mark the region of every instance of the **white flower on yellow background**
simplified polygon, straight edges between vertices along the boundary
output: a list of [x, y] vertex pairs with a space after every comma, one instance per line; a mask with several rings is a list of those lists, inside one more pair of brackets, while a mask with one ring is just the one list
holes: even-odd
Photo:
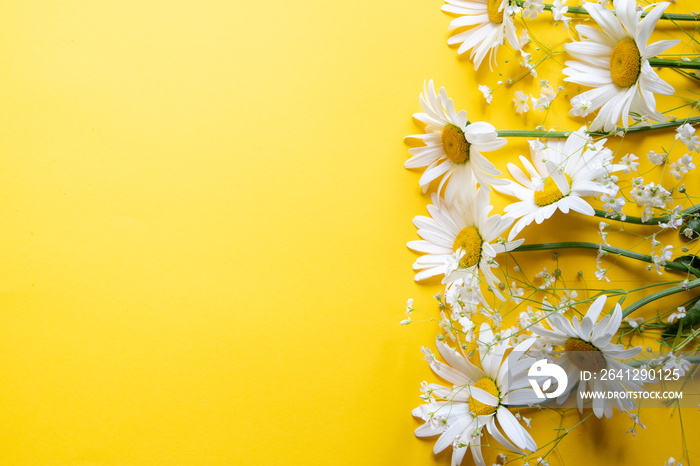
[[436, 384], [428, 384], [425, 391], [429, 393], [428, 402], [413, 410], [413, 415], [424, 420], [425, 424], [416, 429], [415, 434], [419, 437], [439, 436], [433, 450], [436, 455], [449, 446], [453, 446], [452, 465], [460, 465], [468, 448], [470, 449], [476, 465], [485, 466], [481, 450], [484, 428], [498, 443], [514, 452], [534, 451], [538, 448], [533, 438], [506, 406], [532, 404], [540, 402], [527, 380], [527, 370], [536, 359], [523, 356], [535, 340], [531, 338], [515, 347], [509, 357], [504, 356], [510, 345], [505, 342], [496, 342], [491, 327], [482, 323], [477, 339], [480, 362], [476, 367], [463, 354], [441, 341], [437, 342], [438, 351], [447, 364], [438, 361], [431, 354], [427, 359], [432, 370], [440, 377], [452, 384], [452, 388]]
[[618, 121], [622, 118], [622, 123], [626, 128], [631, 113], [657, 121], [665, 121], [666, 117], [656, 110], [655, 94], [672, 95], [674, 90], [669, 84], [662, 80], [652, 68], [648, 60], [680, 42], [676, 40], [665, 40], [646, 45], [656, 24], [669, 3], [659, 3], [640, 21], [642, 12], [636, 9], [635, 0], [613, 0], [616, 15], [599, 4], [584, 2], [583, 5], [603, 31], [587, 25], [577, 25], [576, 29], [583, 40], [565, 44], [566, 51], [577, 60], [567, 61], [563, 73], [568, 76], [564, 80], [594, 88], [581, 94], [579, 98], [591, 102], [585, 113], [575, 106], [572, 114], [584, 115], [600, 109], [591, 126], [592, 131], [600, 130], [611, 131], [615, 129]]
[[481, 187], [505, 182], [497, 178], [502, 173], [480, 153], [501, 149], [506, 143], [505, 138], [498, 137], [495, 127], [485, 122], [470, 123], [467, 119], [467, 113], [464, 109], [457, 113], [452, 99], [447, 97], [444, 87], [436, 94], [432, 79], [424, 86], [424, 90], [420, 97], [420, 103], [424, 113], [413, 114], [415, 118], [426, 124], [425, 134], [413, 135], [408, 137], [421, 139], [425, 146], [408, 149], [412, 157], [403, 164], [408, 169], [427, 167], [419, 181], [424, 193], [433, 181], [441, 178], [438, 193], [445, 187], [445, 199], [451, 203], [460, 190], [470, 187], [477, 181]]
[[[547, 329], [539, 325], [531, 326], [530, 330], [547, 344], [565, 349], [555, 363], [568, 374], [567, 391], [556, 400], [560, 403], [564, 401], [578, 380], [577, 401], [579, 411], [583, 410], [584, 392], [602, 393], [611, 392], [643, 391], [640, 383], [631, 379], [634, 369], [620, 361], [634, 357], [641, 352], [641, 347], [626, 349], [621, 345], [612, 343], [612, 339], [618, 330], [622, 320], [622, 311], [620, 305], [616, 304], [612, 314], [607, 315], [598, 321], [607, 300], [607, 295], [602, 295], [595, 300], [581, 320], [576, 315], [569, 320], [557, 312], [550, 306], [545, 305], [546, 320], [552, 329]], [[631, 398], [615, 397], [591, 396], [594, 415], [600, 418], [604, 415], [609, 419], [612, 415], [614, 405], [621, 412], [635, 410], [636, 404]], [[619, 378], [606, 378], [599, 375], [591, 380], [587, 380], [580, 375], [584, 372], [593, 373], [609, 369], [623, 375]]]
[[525, 173], [516, 164], [508, 163], [508, 170], [517, 182], [510, 181], [507, 186], [494, 186], [498, 191], [521, 200], [507, 206], [504, 211], [518, 220], [510, 231], [509, 240], [513, 239], [526, 226], [534, 221], [538, 224], [549, 218], [558, 210], [567, 213], [571, 210], [587, 215], [594, 215], [595, 211], [582, 197], [606, 193], [614, 195], [617, 188], [605, 186], [596, 180], [621, 167], [610, 164], [611, 152], [603, 146], [605, 139], [594, 143], [582, 128], [569, 136], [565, 141], [554, 139], [547, 140], [546, 144], [536, 141], [531, 141], [531, 161], [520, 155], [520, 160], [525, 168]]
[[[500, 297], [496, 284], [500, 282], [490, 269], [497, 266], [495, 259], [497, 254], [512, 250], [521, 244], [524, 240], [491, 243], [499, 237], [512, 223], [513, 219], [496, 215], [489, 216], [491, 209], [489, 191], [480, 187], [473, 199], [458, 199], [450, 206], [436, 194], [431, 195], [433, 204], [427, 207], [431, 217], [420, 216], [414, 217], [414, 224], [418, 229], [418, 235], [424, 240], [412, 241], [407, 244], [409, 248], [423, 254], [415, 261], [413, 268], [418, 271], [415, 277], [416, 282], [439, 275], [452, 276], [452, 281], [482, 272], [495, 294]], [[456, 272], [450, 265], [457, 251], [459, 255], [459, 261]]]
[[461, 54], [471, 50], [470, 58], [474, 64], [475, 70], [479, 68], [484, 58], [489, 55], [489, 61], [495, 61], [495, 55], [499, 47], [506, 40], [514, 49], [519, 50], [520, 46], [513, 20], [513, 16], [522, 9], [510, 0], [446, 0], [447, 4], [442, 7], [443, 11], [459, 16], [452, 20], [449, 27], [450, 31], [466, 27], [467, 29], [452, 36], [448, 41], [449, 45], [460, 44], [458, 53]]

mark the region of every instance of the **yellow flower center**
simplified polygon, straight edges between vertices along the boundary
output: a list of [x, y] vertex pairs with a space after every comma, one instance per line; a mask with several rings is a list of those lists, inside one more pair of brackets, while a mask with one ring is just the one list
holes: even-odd
[[571, 338], [565, 342], [565, 348], [568, 358], [575, 366], [581, 370], [591, 372], [598, 372], [606, 367], [605, 359], [601, 351], [591, 343], [578, 338]]
[[629, 87], [635, 84], [639, 77], [641, 69], [641, 56], [638, 48], [634, 40], [630, 37], [626, 37], [615, 46], [612, 52], [610, 60], [610, 70], [612, 79], [614, 83], [621, 87]]
[[[497, 409], [497, 406], [490, 406], [478, 401], [471, 397], [469, 397], [468, 404], [471, 412], [478, 416], [489, 415], [495, 413]], [[473, 386], [484, 390], [498, 399], [500, 399], [500, 392], [495, 382], [491, 378], [484, 377], [476, 382]]]
[[477, 228], [473, 226], [468, 226], [461, 230], [455, 239], [453, 246], [453, 251], [456, 251], [461, 248], [466, 252], [460, 261], [460, 266], [466, 268], [474, 266], [479, 263], [481, 256], [483, 240]]
[[499, 8], [503, 0], [487, 0], [487, 10], [488, 16], [491, 21], [496, 24], [500, 24], [503, 22], [504, 14], [504, 10], [499, 11]]
[[461, 164], [469, 160], [470, 143], [467, 141], [461, 128], [452, 124], [447, 124], [443, 129], [441, 138], [444, 151], [449, 160], [456, 164]]
[[[534, 201], [536, 205], [543, 207], [554, 203], [563, 198], [564, 195], [556, 184], [553, 178], [551, 176], [545, 180], [543, 190], [534, 192]], [[568, 174], [564, 174], [569, 185], [571, 188], [571, 179]]]

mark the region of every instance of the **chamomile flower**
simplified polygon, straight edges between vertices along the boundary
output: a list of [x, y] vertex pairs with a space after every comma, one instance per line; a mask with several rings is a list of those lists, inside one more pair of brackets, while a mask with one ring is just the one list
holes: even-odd
[[515, 347], [506, 359], [505, 354], [510, 347], [506, 340], [497, 342], [492, 331], [487, 324], [482, 324], [477, 338], [480, 363], [475, 366], [461, 353], [443, 342], [437, 342], [438, 351], [447, 364], [437, 361], [434, 357], [429, 360], [430, 367], [437, 375], [452, 384], [452, 388], [430, 383], [426, 388], [432, 396], [427, 403], [413, 410], [413, 416], [422, 418], [426, 423], [416, 429], [415, 435], [419, 437], [439, 436], [433, 450], [436, 455], [452, 444], [452, 465], [460, 465], [469, 448], [476, 465], [486, 466], [481, 452], [482, 436], [487, 432], [499, 443], [510, 450], [522, 453], [522, 450], [535, 451], [538, 447], [529, 433], [506, 406], [540, 402], [527, 380], [527, 369], [536, 359], [523, 356], [535, 340], [529, 339]]
[[[547, 314], [546, 320], [552, 328], [548, 330], [542, 326], [534, 326], [529, 329], [547, 344], [565, 348], [556, 363], [568, 374], [567, 391], [557, 398], [557, 402], [562, 403], [567, 397], [573, 386], [578, 382], [577, 400], [579, 411], [583, 411], [584, 393], [589, 390], [595, 393], [611, 392], [644, 391], [637, 381], [629, 379], [625, 376], [608, 380], [598, 376], [591, 381], [581, 376], [582, 372], [593, 374], [604, 369], [611, 369], [620, 374], [630, 374], [634, 372], [631, 367], [619, 361], [631, 358], [641, 352], [641, 347], [625, 349], [623, 345], [610, 343], [622, 322], [622, 311], [620, 305], [616, 303], [613, 313], [598, 321], [607, 299], [607, 295], [602, 295], [593, 302], [581, 321], [574, 315], [571, 321], [552, 309]], [[620, 411], [632, 411], [637, 405], [631, 398], [593, 396], [586, 399], [593, 399], [593, 412], [599, 419], [603, 416], [611, 418], [614, 406]]]
[[[512, 250], [521, 244], [524, 240], [491, 243], [512, 224], [512, 218], [496, 215], [488, 216], [491, 210], [489, 192], [483, 188], [479, 188], [473, 199], [458, 199], [449, 207], [436, 193], [432, 195], [432, 205], [427, 206], [431, 217], [418, 216], [414, 218], [414, 223], [418, 230], [418, 235], [424, 240], [412, 241], [407, 244], [409, 248], [424, 254], [415, 261], [413, 268], [418, 271], [415, 277], [416, 282], [435, 276], [445, 275], [447, 283], [481, 272], [496, 295], [502, 298], [495, 285], [500, 282], [490, 269], [497, 266], [494, 259], [497, 254]], [[455, 270], [450, 265], [455, 257], [459, 257]]]
[[545, 145], [537, 141], [530, 142], [532, 163], [521, 155], [520, 159], [526, 170], [527, 174], [514, 164], [508, 163], [508, 169], [517, 183], [512, 181], [506, 186], [493, 186], [500, 192], [521, 199], [505, 208], [506, 213], [519, 219], [510, 232], [509, 241], [513, 238], [526, 226], [534, 221], [538, 224], [551, 217], [557, 209], [567, 214], [570, 210], [592, 216], [596, 212], [582, 197], [604, 194], [614, 195], [616, 191], [614, 187], [606, 187], [596, 179], [621, 168], [610, 163], [611, 152], [603, 146], [605, 139], [594, 143], [582, 128], [569, 136], [565, 141], [549, 139]]
[[450, 22], [449, 31], [466, 27], [469, 28], [452, 36], [448, 41], [449, 45], [461, 44], [458, 50], [458, 55], [471, 50], [470, 58], [474, 64], [475, 70], [479, 68], [484, 58], [489, 54], [489, 65], [495, 61], [495, 55], [499, 46], [503, 44], [505, 39], [514, 49], [519, 50], [520, 46], [512, 17], [522, 9], [512, 0], [446, 0], [447, 5], [443, 5], [442, 10], [459, 16]]
[[584, 2], [583, 6], [603, 30], [580, 24], [576, 28], [583, 41], [564, 44], [567, 52], [577, 60], [566, 62], [567, 67], [562, 72], [568, 77], [564, 80], [594, 88], [581, 94], [592, 103], [589, 112], [600, 109], [591, 126], [592, 131], [600, 130], [611, 131], [615, 129], [618, 121], [622, 118], [622, 124], [627, 128], [630, 113], [656, 121], [665, 121], [666, 117], [656, 110], [655, 94], [670, 95], [674, 92], [673, 86], [660, 79], [647, 60], [681, 42], [677, 40], [666, 40], [646, 45], [656, 24], [669, 3], [663, 2], [658, 4], [640, 21], [642, 11], [636, 9], [635, 0], [614, 0], [614, 6], [617, 16], [600, 4]]
[[412, 157], [403, 164], [408, 169], [427, 167], [419, 182], [425, 193], [433, 180], [441, 178], [438, 193], [445, 185], [445, 199], [452, 202], [460, 188], [478, 182], [481, 186], [506, 183], [496, 177], [502, 174], [480, 153], [500, 149], [506, 144], [506, 140], [497, 136], [496, 129], [486, 122], [468, 122], [466, 110], [456, 112], [452, 99], [447, 97], [444, 87], [436, 94], [432, 79], [424, 87], [420, 100], [424, 113], [413, 114], [415, 118], [427, 125], [425, 134], [413, 135], [408, 137], [421, 139], [425, 146], [408, 149]]

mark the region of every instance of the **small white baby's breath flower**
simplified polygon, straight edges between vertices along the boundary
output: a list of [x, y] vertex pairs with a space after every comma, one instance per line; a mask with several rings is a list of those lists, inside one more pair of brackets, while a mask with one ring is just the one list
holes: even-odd
[[592, 101], [586, 97], [582, 97], [581, 95], [577, 95], [570, 101], [572, 108], [568, 113], [572, 116], [584, 117], [591, 113]]
[[518, 41], [520, 48], [521, 49], [530, 42], [530, 39], [528, 34], [527, 29], [523, 29], [520, 36], [518, 37]]
[[478, 88], [483, 94], [488, 104], [491, 104], [492, 100], [492, 96], [493, 90], [488, 87], [489, 86], [483, 85], [479, 85]]
[[637, 328], [641, 325], [644, 320], [643, 318], [633, 318], [629, 317], [622, 320], [626, 321], [632, 328]]
[[686, 315], [686, 311], [685, 307], [682, 306], [677, 308], [677, 311], [673, 312], [667, 319], [669, 323], [672, 323], [678, 319], [684, 318]]
[[551, 10], [553, 17], [554, 21], [565, 21], [570, 18], [563, 17], [568, 10], [568, 6], [564, 6], [567, 0], [560, 1], [562, 0], [555, 0]]
[[524, 92], [520, 91], [515, 91], [515, 96], [513, 100], [516, 108], [516, 113], [521, 114], [529, 111], [530, 107], [529, 108], [528, 102], [529, 98]]
[[544, 11], [544, 7], [543, 0], [526, 0], [524, 4], [524, 8], [523, 15], [530, 18], [530, 19], [534, 19], [540, 14]]
[[700, 137], [692, 135], [695, 133], [695, 128], [688, 123], [685, 123], [676, 129], [677, 134], [675, 136], [676, 139], [680, 139], [681, 143], [685, 145], [689, 150], [694, 151], [698, 151], [698, 148], [700, 148]]
[[512, 301], [516, 304], [520, 304], [523, 300], [521, 299], [524, 294], [524, 290], [522, 288], [518, 288], [516, 283], [514, 280], [511, 284], [510, 291]]
[[651, 149], [647, 155], [647, 156], [651, 163], [652, 163], [656, 165], [662, 165], [665, 161], [667, 158], [667, 154], [665, 153], [656, 153], [656, 152], [652, 150]]
[[636, 172], [639, 166], [639, 162], [635, 162], [639, 158], [633, 154], [628, 154], [621, 158], [621, 164], [624, 166], [623, 173], [631, 174], [632, 170]]
[[599, 268], [595, 273], [596, 278], [600, 281], [604, 280], [603, 279], [603, 278], [608, 282], [610, 282], [610, 279], [606, 276], [605, 275], [607, 271], [607, 269], [605, 269]]
[[536, 278], [542, 278], [542, 285], [538, 288], [545, 289], [551, 287], [555, 284], [556, 280], [556, 276], [549, 273], [546, 267], [544, 267], [543, 271], [537, 274], [536, 273]]

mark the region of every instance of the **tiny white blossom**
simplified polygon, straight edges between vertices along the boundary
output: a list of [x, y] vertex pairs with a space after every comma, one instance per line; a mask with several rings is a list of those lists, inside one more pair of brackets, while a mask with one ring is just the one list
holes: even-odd
[[604, 231], [606, 227], [610, 225], [605, 222], [600, 222], [599, 225], [599, 234], [601, 237], [603, 244], [608, 245], [609, 245], [607, 241], [607, 237], [609, 233]]
[[543, 0], [526, 0], [524, 4], [524, 8], [523, 15], [530, 18], [530, 19], [534, 19], [540, 14], [544, 11], [544, 5]]
[[400, 324], [403, 325], [407, 325], [412, 322], [411, 321], [411, 317], [410, 315], [413, 310], [413, 304], [414, 300], [410, 297], [407, 302], [407, 306], [406, 311], [407, 318], [406, 319], [401, 321]]
[[669, 214], [670, 219], [668, 223], [659, 222], [659, 226], [663, 229], [675, 229], [683, 224], [683, 220], [679, 210], [683, 207], [679, 205], [674, 208], [670, 215]]
[[570, 18], [563, 17], [568, 10], [568, 6], [564, 6], [567, 0], [560, 1], [562, 0], [555, 0], [551, 10], [553, 17], [554, 21], [565, 21]]
[[543, 271], [537, 274], [536, 273], [536, 278], [542, 278], [543, 284], [538, 288], [545, 289], [553, 286], [556, 281], [556, 276], [551, 275], [548, 271], [546, 267], [544, 267]]
[[543, 111], [549, 108], [551, 104], [557, 95], [556, 93], [548, 83], [546, 86], [542, 88], [541, 93], [539, 98], [531, 97], [533, 104], [533, 110]]
[[652, 182], [645, 185], [642, 177], [638, 177], [632, 180], [633, 187], [630, 192], [631, 198], [640, 206], [645, 207], [642, 216], [642, 221], [647, 222], [651, 217], [653, 212], [653, 208], [663, 208], [673, 203], [673, 199], [670, 192], [661, 186], [657, 186]]
[[661, 165], [665, 162], [667, 158], [667, 154], [665, 153], [656, 153], [656, 152], [652, 150], [651, 149], [647, 155], [647, 156], [651, 163], [652, 163], [656, 165]]
[[663, 249], [661, 257], [662, 265], [666, 265], [666, 261], [668, 261], [672, 259], [674, 246], [670, 245], [666, 245]]
[[692, 135], [695, 133], [695, 128], [689, 124], [685, 123], [676, 129], [677, 134], [675, 135], [675, 139], [680, 139], [681, 143], [685, 145], [689, 150], [693, 151], [697, 151], [700, 146], [700, 137]]
[[[671, 260], [673, 253], [673, 245], [668, 245], [663, 248], [661, 255], [652, 255], [652, 260], [653, 268], [657, 271], [659, 275], [662, 275], [661, 268], [663, 266], [665, 266], [667, 261]], [[647, 268], [651, 270], [652, 265]]]
[[571, 308], [575, 308], [576, 304], [575, 298], [578, 296], [576, 290], [566, 290], [563, 297], [561, 299], [558, 307], [562, 312]]
[[433, 364], [436, 360], [435, 356], [429, 348], [423, 347], [422, 346], [421, 351], [425, 357], [423, 359], [427, 361], [429, 364]]
[[521, 299], [524, 294], [524, 290], [522, 288], [518, 288], [516, 283], [514, 280], [511, 284], [510, 291], [512, 301], [516, 304], [520, 304], [523, 300]]
[[463, 248], [458, 248], [458, 250], [444, 259], [446, 269], [445, 276], [448, 276], [460, 268], [460, 261], [466, 253]]
[[530, 39], [528, 34], [527, 29], [523, 29], [519, 38], [518, 37], [518, 41], [520, 49], [521, 49], [530, 42]]
[[643, 318], [633, 318], [629, 317], [624, 319], [632, 328], [639, 328], [639, 327], [643, 321]]
[[513, 100], [516, 108], [516, 113], [521, 114], [527, 112], [530, 108], [528, 104], [529, 97], [521, 91], [516, 91], [515, 96]]
[[622, 211], [622, 209], [626, 203], [625, 199], [622, 197], [616, 198], [605, 193], [601, 195], [601, 199], [604, 203], [603, 206], [604, 210], [611, 215], [606, 214], [606, 217], [609, 216], [613, 218], [620, 217], [624, 222], [626, 215]]
[[632, 433], [633, 436], [635, 436], [637, 432], [637, 426], [644, 428], [642, 429], [646, 429], [646, 427], [639, 419], [639, 415], [638, 413], [636, 414], [630, 414], [630, 419], [634, 420], [633, 421], [633, 425], [631, 429], [626, 432], [627, 433]]
[[664, 466], [682, 466], [682, 464], [680, 462], [676, 464], [676, 460], [672, 457], [671, 456], [667, 462], [665, 462]]
[[605, 275], [607, 271], [607, 269], [605, 269], [599, 268], [595, 273], [596, 278], [601, 282], [604, 277], [607, 282], [610, 282], [610, 279], [607, 277]]
[[474, 331], [476, 326], [469, 317], [465, 316], [460, 317], [458, 321], [463, 328], [464, 334], [465, 332], [465, 337], [464, 337], [467, 342], [471, 342], [474, 336]]
[[541, 151], [547, 148], [548, 146], [538, 139], [534, 139], [536, 140], [528, 140], [528, 143], [532, 151], [536, 153]]
[[479, 85], [478, 88], [483, 94], [488, 104], [491, 104], [492, 100], [492, 96], [493, 90], [488, 87], [489, 86], [483, 85]]
[[679, 180], [686, 174], [697, 167], [692, 162], [693, 158], [690, 154], [686, 154], [676, 161], [670, 164], [670, 174]]
[[636, 172], [639, 166], [639, 162], [634, 161], [639, 159], [633, 154], [628, 154], [621, 158], [621, 163], [624, 167], [622, 172], [629, 174], [633, 171]]
[[689, 369], [691, 364], [680, 356], [675, 356], [671, 351], [668, 356], [668, 361], [664, 365], [664, 370], [670, 370], [675, 376], [676, 374], [680, 377], [684, 377]]
[[683, 318], [686, 316], [686, 311], [685, 307], [682, 306], [677, 308], [677, 311], [672, 313], [667, 319], [669, 323], [673, 323], [675, 320]]
[[572, 108], [568, 113], [572, 116], [584, 117], [591, 113], [592, 101], [585, 97], [581, 97], [581, 95], [577, 95], [570, 101]]

